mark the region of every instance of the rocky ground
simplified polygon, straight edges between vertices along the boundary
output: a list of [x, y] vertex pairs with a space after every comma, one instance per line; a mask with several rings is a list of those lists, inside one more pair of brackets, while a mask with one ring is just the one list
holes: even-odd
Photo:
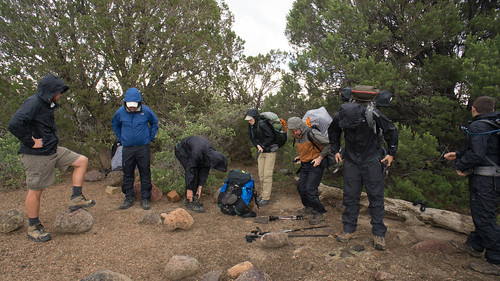
[[[388, 219], [387, 250], [382, 252], [373, 248], [368, 214], [360, 214], [357, 238], [345, 244], [336, 241], [334, 237], [341, 232], [341, 210], [335, 207], [335, 202], [329, 202], [324, 222], [325, 228], [296, 232], [294, 234], [329, 234], [329, 237], [290, 237], [288, 246], [273, 249], [246, 242], [245, 236], [258, 227], [264, 231], [273, 231], [309, 227], [308, 220], [280, 220], [262, 224], [256, 223], [250, 218], [233, 217], [222, 214], [208, 192], [202, 199], [208, 212], [204, 213], [189, 212], [195, 220], [192, 229], [169, 231], [162, 225], [146, 225], [137, 223], [145, 211], [140, 208], [139, 202], [126, 211], [117, 209], [123, 200], [122, 194], [109, 194], [105, 192], [106, 182], [84, 183], [84, 194], [97, 202], [90, 211], [94, 219], [94, 226], [88, 233], [68, 235], [52, 231], [56, 216], [66, 210], [71, 191], [69, 174], [65, 174], [62, 182], [46, 190], [43, 194], [40, 219], [52, 236], [52, 240], [46, 243], [35, 243], [26, 238], [26, 226], [7, 234], [0, 234], [0, 280], [79, 280], [94, 272], [106, 269], [124, 274], [134, 280], [164, 280], [163, 271], [168, 260], [175, 255], [183, 255], [196, 258], [200, 264], [200, 268], [195, 275], [184, 280], [201, 280], [205, 274], [217, 269], [223, 272], [220, 280], [231, 280], [226, 270], [239, 263], [249, 261], [259, 270], [266, 273], [275, 280], [498, 280], [498, 276], [489, 276], [474, 272], [468, 266], [470, 261], [480, 261], [458, 252], [448, 245], [450, 239], [465, 241], [465, 235], [430, 226], [409, 226], [400, 221]], [[258, 216], [281, 216], [294, 215], [301, 206], [299, 197], [293, 188], [276, 187], [271, 204], [258, 210]], [[12, 209], [24, 210], [25, 190], [0, 191], [0, 211]], [[165, 198], [152, 204], [152, 210], [157, 213], [166, 213], [182, 207], [182, 202], [171, 203]], [[422, 242], [430, 244], [417, 250], [414, 245]], [[256, 167], [244, 167], [256, 176]]]

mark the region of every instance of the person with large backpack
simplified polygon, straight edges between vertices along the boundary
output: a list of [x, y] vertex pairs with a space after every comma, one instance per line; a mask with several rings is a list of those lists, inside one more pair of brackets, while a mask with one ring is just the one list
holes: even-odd
[[213, 168], [226, 173], [227, 167], [227, 159], [222, 153], [218, 152], [208, 140], [199, 136], [190, 136], [182, 139], [180, 142], [176, 144], [174, 151], [176, 157], [184, 168], [185, 172], [186, 195], [184, 201], [184, 205], [189, 209], [198, 213], [203, 213], [205, 210], [200, 200], [202, 189], [205, 184], [209, 174], [210, 169]]
[[260, 206], [264, 206], [269, 204], [271, 198], [274, 168], [276, 159], [276, 152], [279, 148], [274, 130], [271, 123], [266, 118], [262, 118], [257, 109], [249, 109], [246, 113], [245, 120], [249, 122], [248, 129], [250, 140], [257, 150], [258, 172], [261, 190], [261, 196], [256, 203]]
[[[364, 184], [370, 202], [369, 211], [371, 217], [372, 233], [374, 237], [374, 247], [379, 250], [386, 250], [385, 237], [387, 229], [383, 221], [385, 215], [384, 200], [384, 186], [385, 168], [391, 165], [398, 146], [398, 132], [394, 124], [383, 114], [373, 107], [372, 102], [378, 94], [378, 90], [365, 86], [357, 86], [352, 89], [352, 96], [350, 102], [342, 104], [339, 110], [334, 116], [328, 131], [332, 151], [335, 155], [335, 160], [339, 162], [344, 161], [343, 168], [344, 185], [343, 190], [343, 203], [345, 209], [342, 215], [343, 233], [337, 237], [338, 242], [346, 242], [353, 238], [357, 227], [357, 221], [359, 213], [361, 192]], [[341, 156], [340, 150], [341, 138], [343, 132], [346, 146]], [[386, 151], [381, 145], [381, 135], [388, 146]], [[366, 114], [368, 106], [371, 114]]]
[[324, 218], [323, 214], [327, 212], [324, 205], [320, 202], [318, 189], [324, 170], [327, 166], [327, 157], [330, 150], [330, 146], [328, 138], [318, 130], [307, 125], [298, 117], [292, 117], [287, 121], [288, 127], [292, 131], [292, 135], [295, 139], [295, 143], [297, 147], [298, 156], [294, 158], [294, 163], [301, 164], [300, 171], [299, 180], [297, 184], [297, 188], [304, 208], [298, 211], [300, 215], [309, 214], [313, 214], [313, 218], [308, 222], [312, 225], [319, 224]]
[[452, 244], [460, 250], [476, 258], [481, 257], [484, 250], [486, 262], [471, 262], [470, 267], [474, 270], [486, 274], [500, 275], [500, 230], [497, 220], [500, 197], [500, 138], [498, 134], [499, 130], [500, 112], [495, 111], [495, 102], [493, 98], [487, 96], [483, 96], [476, 99], [472, 106], [472, 114], [473, 118], [468, 128], [465, 129], [467, 136], [463, 150], [447, 153], [443, 156], [448, 160], [454, 160], [452, 164], [459, 176], [466, 176], [470, 170], [469, 181], [470, 207], [475, 230], [470, 233], [465, 243], [458, 243], [452, 240]]

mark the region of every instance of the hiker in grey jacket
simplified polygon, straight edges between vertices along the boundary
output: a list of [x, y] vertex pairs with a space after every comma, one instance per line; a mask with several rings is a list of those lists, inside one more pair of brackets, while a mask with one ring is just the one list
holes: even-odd
[[55, 167], [64, 172], [70, 166], [74, 167], [73, 176], [73, 190], [69, 206], [70, 211], [90, 207], [96, 203], [92, 200], [87, 200], [82, 194], [82, 187], [87, 169], [88, 158], [64, 147], [58, 146], [59, 141], [54, 116], [54, 112], [63, 93], [70, 89], [60, 78], [53, 75], [47, 75], [38, 83], [38, 91], [24, 102], [11, 119], [9, 125], [10, 132], [20, 140], [21, 144], [19, 150], [21, 161], [25, 169], [28, 190], [25, 203], [29, 223], [27, 237], [37, 242], [45, 242], [51, 239], [50, 234], [46, 232], [39, 219], [40, 201], [43, 190], [55, 183]]
[[299, 179], [297, 187], [304, 208], [299, 210], [299, 214], [313, 214], [313, 218], [308, 222], [314, 226], [324, 220], [323, 213], [327, 212], [324, 206], [319, 199], [318, 187], [321, 181], [322, 176], [327, 164], [327, 157], [330, 150], [330, 146], [328, 138], [319, 131], [308, 126], [298, 117], [292, 117], [287, 120], [288, 127], [291, 131], [298, 151], [298, 155], [293, 162], [301, 164]]

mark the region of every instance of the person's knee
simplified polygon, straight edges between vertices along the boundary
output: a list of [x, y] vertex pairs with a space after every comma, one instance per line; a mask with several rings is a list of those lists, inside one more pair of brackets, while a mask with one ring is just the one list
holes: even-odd
[[72, 166], [77, 167], [87, 167], [89, 159], [85, 156], [81, 155], [72, 165]]

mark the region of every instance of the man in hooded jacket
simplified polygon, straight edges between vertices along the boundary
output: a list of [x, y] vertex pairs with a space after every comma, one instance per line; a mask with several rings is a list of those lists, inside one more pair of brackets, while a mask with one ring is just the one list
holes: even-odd
[[186, 196], [183, 204], [189, 208], [189, 209], [199, 213], [206, 212], [200, 200], [202, 192], [202, 189], [205, 184], [209, 174], [210, 168], [213, 168], [226, 173], [227, 167], [227, 158], [215, 149], [209, 141], [202, 137], [198, 136], [191, 136], [183, 139], [176, 145], [174, 150], [176, 158], [177, 158], [185, 170]]
[[270, 201], [272, 191], [273, 175], [276, 158], [276, 151], [278, 150], [278, 146], [275, 134], [271, 124], [267, 120], [262, 120], [257, 110], [258, 109], [249, 109], [246, 114], [245, 120], [249, 122], [249, 137], [253, 145], [256, 147], [258, 155], [257, 159], [258, 163], [258, 169], [260, 185], [262, 190], [262, 196], [258, 199], [257, 204], [260, 206], [268, 205]]
[[19, 151], [21, 161], [25, 169], [28, 191], [25, 204], [29, 222], [27, 237], [37, 242], [45, 242], [51, 239], [50, 234], [46, 232], [39, 219], [40, 202], [42, 191], [47, 187], [55, 183], [55, 167], [64, 172], [70, 166], [74, 167], [73, 176], [73, 190], [69, 206], [72, 211], [93, 206], [96, 202], [86, 199], [82, 194], [82, 187], [87, 169], [88, 158], [58, 145], [58, 140], [56, 124], [54, 118], [54, 112], [63, 93], [70, 89], [59, 77], [52, 75], [47, 75], [38, 83], [38, 91], [26, 100], [10, 120], [9, 131], [21, 141]]
[[327, 212], [324, 206], [319, 199], [318, 187], [321, 182], [322, 175], [327, 165], [327, 157], [330, 151], [329, 139], [318, 130], [310, 127], [303, 122], [301, 118], [297, 117], [292, 117], [287, 120], [288, 129], [292, 131], [292, 135], [295, 139], [298, 152], [298, 156], [294, 158], [294, 163], [301, 164], [299, 179], [297, 187], [304, 208], [299, 210], [299, 214], [313, 214], [313, 218], [308, 222], [312, 225], [318, 224], [324, 219], [323, 214]]
[[150, 160], [150, 144], [155, 138], [155, 136], [158, 131], [158, 119], [154, 112], [147, 106], [142, 103], [142, 97], [138, 89], [134, 88], [129, 88], [125, 94], [124, 103], [116, 112], [112, 119], [112, 126], [118, 141], [122, 144], [123, 180], [122, 191], [125, 195], [125, 200], [119, 209], [126, 209], [134, 205], [134, 191], [133, 187], [135, 178], [135, 166], [139, 170], [141, 186], [141, 207], [145, 210], [150, 209], [150, 201], [152, 185], [151, 183]]
[[[370, 204], [368, 209], [370, 213], [374, 246], [377, 250], [386, 250], [385, 236], [387, 228], [383, 221], [385, 215], [384, 198], [384, 182], [385, 178], [384, 169], [391, 165], [398, 146], [398, 135], [397, 128], [386, 116], [376, 109], [372, 112], [375, 126], [371, 128], [365, 114], [369, 101], [353, 94], [353, 101], [343, 104], [340, 109], [334, 116], [328, 130], [332, 151], [335, 155], [335, 160], [339, 163], [344, 160], [343, 171], [344, 182], [343, 191], [343, 203], [345, 207], [342, 217], [344, 232], [335, 239], [344, 243], [355, 237], [360, 206], [359, 204], [362, 188], [365, 187]], [[341, 137], [344, 132], [345, 144], [345, 149], [342, 156], [340, 152]], [[386, 155], [381, 145], [381, 139], [380, 132], [388, 146]]]
[[486, 262], [471, 262], [470, 267], [474, 270], [486, 274], [500, 275], [500, 229], [497, 222], [498, 208], [500, 201], [500, 178], [499, 169], [500, 159], [499, 155], [500, 143], [499, 135], [495, 132], [498, 128], [490, 123], [500, 119], [500, 113], [495, 110], [495, 102], [493, 98], [483, 95], [475, 100], [471, 109], [473, 118], [467, 130], [467, 138], [463, 149], [455, 152], [449, 152], [443, 156], [448, 160], [454, 160], [452, 164], [459, 176], [466, 176], [465, 171], [471, 171], [469, 178], [469, 189], [471, 214], [475, 228], [470, 234], [465, 243], [460, 244], [452, 240], [454, 246], [474, 257], [479, 258], [485, 251]]

